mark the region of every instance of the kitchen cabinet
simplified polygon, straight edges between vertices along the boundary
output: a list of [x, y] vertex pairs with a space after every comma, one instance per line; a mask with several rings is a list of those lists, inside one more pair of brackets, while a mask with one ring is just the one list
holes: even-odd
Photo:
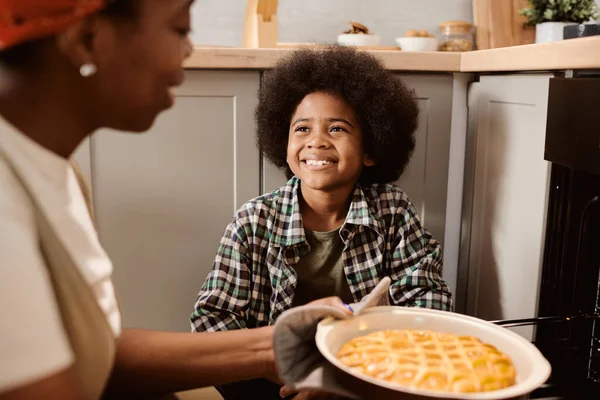
[[[416, 147], [408, 168], [400, 179], [396, 183], [409, 197], [414, 204], [418, 212], [422, 223], [440, 242], [444, 242], [448, 181], [449, 157], [452, 111], [453, 75], [399, 75], [402, 80], [416, 92], [420, 110], [419, 127], [416, 133]], [[283, 185], [286, 181], [285, 174], [265, 159], [262, 164], [263, 168], [261, 173], [263, 192], [269, 192]]]
[[189, 317], [199, 289], [211, 267], [221, 236], [236, 210], [247, 200], [259, 195], [259, 153], [255, 144], [254, 112], [260, 80], [260, 72], [188, 71], [185, 84], [177, 90], [175, 107], [161, 115], [152, 129], [141, 135], [104, 131], [96, 133], [90, 142], [82, 145], [75, 156], [92, 179], [97, 222], [101, 241], [114, 262], [114, 281], [120, 297], [125, 326], [174, 331], [189, 331]]
[[[465, 195], [470, 223], [465, 224], [462, 234], [467, 244], [463, 246], [460, 275], [466, 286], [465, 310], [467, 314], [489, 320], [529, 318], [536, 316], [539, 287], [543, 257], [550, 165], [544, 159], [548, 91], [551, 74], [520, 74], [514, 75], [482, 76], [469, 93], [470, 117], [470, 141], [465, 178]], [[533, 327], [514, 328], [518, 333], [531, 340], [533, 336]]]

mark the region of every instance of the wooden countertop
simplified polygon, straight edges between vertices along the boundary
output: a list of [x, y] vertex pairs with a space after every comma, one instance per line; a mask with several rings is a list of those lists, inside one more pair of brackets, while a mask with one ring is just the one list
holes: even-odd
[[[505, 71], [537, 71], [579, 69], [600, 69], [600, 36], [588, 38], [573, 39], [550, 43], [536, 44], [462, 53], [424, 52], [407, 52], [388, 50], [383, 51], [379, 50], [370, 52], [381, 58], [388, 69], [399, 71], [442, 72], [482, 72]], [[272, 68], [280, 57], [288, 54], [294, 49], [258, 49], [197, 47], [184, 66], [189, 69], [220, 69], [263, 70]]]
[[[242, 69], [261, 70], [273, 68], [277, 60], [295, 50], [292, 49], [255, 49], [233, 48], [196, 48], [192, 55], [186, 62], [186, 68], [195, 69]], [[388, 69], [392, 70], [419, 71], [459, 71], [460, 67], [461, 55], [457, 53], [425, 52], [406, 52], [390, 50], [380, 50], [372, 51], [368, 51], [381, 58]]]
[[565, 40], [557, 42], [536, 44], [495, 49], [461, 54], [461, 72], [467, 72], [516, 71], [557, 70], [582, 69], [600, 69], [600, 36], [595, 37]]

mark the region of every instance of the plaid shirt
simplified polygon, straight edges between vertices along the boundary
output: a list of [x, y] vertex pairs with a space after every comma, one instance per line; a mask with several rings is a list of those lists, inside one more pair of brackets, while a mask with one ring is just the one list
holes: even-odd
[[[286, 185], [271, 193], [247, 202], [239, 211], [227, 228], [221, 241], [212, 269], [200, 291], [191, 319], [192, 331], [213, 331], [260, 327], [273, 324], [280, 314], [291, 307], [297, 282], [294, 266], [310, 249], [304, 232], [298, 199], [299, 180], [293, 177]], [[384, 276], [390, 276], [392, 283], [389, 292], [391, 304], [452, 310], [452, 298], [448, 286], [442, 279], [442, 254], [440, 244], [422, 228], [414, 208], [405, 194], [397, 186], [377, 184], [366, 187], [357, 186], [352, 195], [352, 201], [345, 221], [340, 230], [340, 235], [345, 245], [342, 257], [345, 275], [355, 302], [359, 301], [372, 290]]]

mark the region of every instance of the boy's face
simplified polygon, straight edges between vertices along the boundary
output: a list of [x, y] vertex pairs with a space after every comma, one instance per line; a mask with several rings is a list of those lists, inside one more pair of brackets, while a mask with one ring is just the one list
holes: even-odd
[[356, 183], [364, 166], [371, 166], [375, 163], [364, 153], [362, 142], [362, 133], [353, 109], [342, 99], [338, 96], [321, 92], [316, 92], [306, 96], [298, 106], [291, 120], [287, 152], [287, 163], [294, 174], [302, 180], [303, 184], [314, 190], [331, 191], [347, 186], [353, 187]]

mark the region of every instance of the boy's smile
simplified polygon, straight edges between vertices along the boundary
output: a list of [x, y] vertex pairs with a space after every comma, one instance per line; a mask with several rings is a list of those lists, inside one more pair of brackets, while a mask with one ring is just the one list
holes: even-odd
[[300, 160], [305, 166], [307, 168], [312, 171], [321, 171], [330, 168], [334, 167], [338, 162], [337, 160], [332, 157], [328, 157], [323, 155], [316, 154], [310, 155], [305, 157]]

